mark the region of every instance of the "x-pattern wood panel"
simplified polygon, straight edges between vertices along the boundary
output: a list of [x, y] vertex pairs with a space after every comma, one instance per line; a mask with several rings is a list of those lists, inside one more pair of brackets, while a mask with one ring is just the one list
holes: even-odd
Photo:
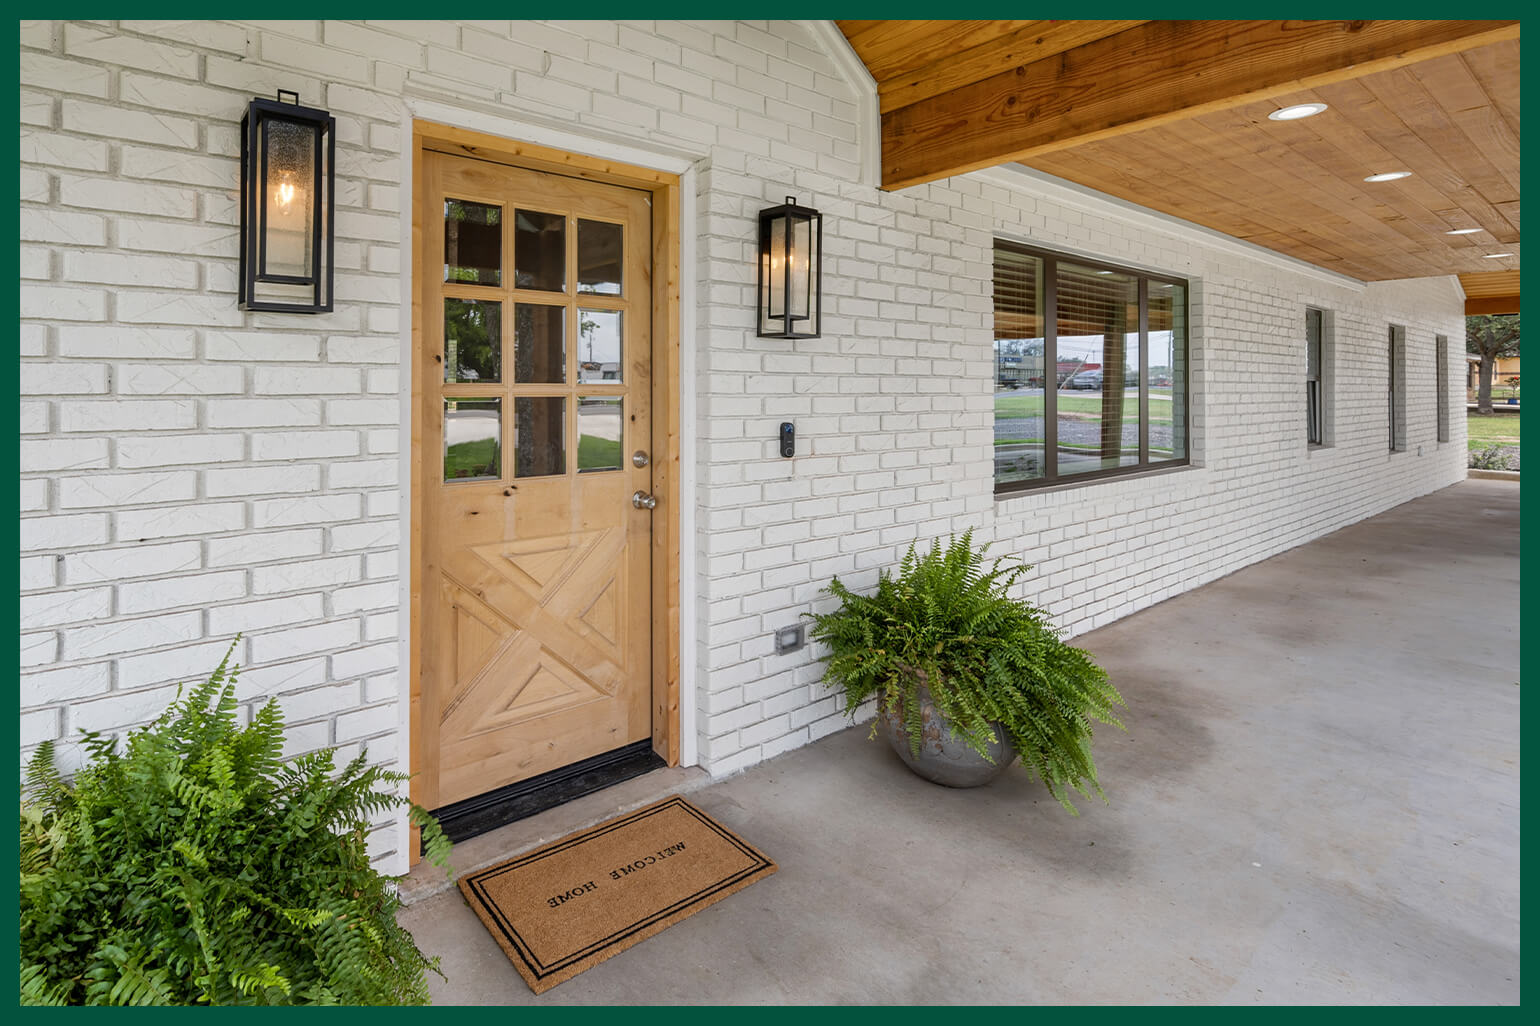
[[444, 568], [446, 599], [501, 635], [491, 654], [452, 684], [444, 711], [445, 730], [452, 732], [465, 725], [457, 710], [466, 706], [491, 712], [503, 726], [517, 691], [508, 692], [490, 703], [465, 700], [484, 685], [507, 688], [506, 667], [552, 659], [559, 660], [579, 685], [612, 697], [624, 675], [618, 638], [604, 635], [582, 620], [600, 598], [619, 591], [619, 556], [625, 539], [619, 529], [581, 533], [566, 539], [523, 540], [518, 543], [475, 546], [451, 555]]
[[[458, 738], [467, 739], [613, 695], [614, 678], [606, 684], [582, 673], [556, 650], [541, 643], [536, 634], [507, 625], [512, 628], [476, 660], [469, 675], [455, 682], [453, 697], [441, 712], [441, 727]], [[496, 613], [467, 592], [446, 582], [446, 599], [462, 614], [458, 623], [480, 622]], [[458, 646], [463, 634], [452, 640]]]

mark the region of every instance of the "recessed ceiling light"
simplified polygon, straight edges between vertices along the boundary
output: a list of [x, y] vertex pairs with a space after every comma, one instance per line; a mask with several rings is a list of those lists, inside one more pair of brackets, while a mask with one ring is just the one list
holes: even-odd
[[1269, 120], [1282, 121], [1292, 121], [1316, 115], [1328, 109], [1327, 105], [1323, 103], [1304, 103], [1290, 106], [1276, 110], [1268, 115]]
[[1482, 258], [1489, 259], [1493, 259], [1509, 257], [1513, 256], [1513, 253], [1506, 253], [1486, 254]]
[[1373, 174], [1364, 178], [1363, 181], [1373, 183], [1385, 182], [1410, 177], [1411, 172], [1405, 171], [1390, 172]]
[[1478, 228], [1462, 228], [1447, 231], [1445, 234], [1450, 235], [1463, 235], [1481, 232], [1484, 229]]

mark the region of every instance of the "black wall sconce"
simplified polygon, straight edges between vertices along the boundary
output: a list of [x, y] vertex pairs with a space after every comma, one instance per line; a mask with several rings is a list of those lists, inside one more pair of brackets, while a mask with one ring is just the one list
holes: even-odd
[[279, 89], [277, 101], [254, 97], [241, 121], [240, 308], [245, 310], [319, 313], [333, 310], [332, 290], [335, 216], [334, 183], [335, 119], [325, 110], [300, 106], [297, 93]]
[[764, 210], [759, 214], [758, 336], [778, 338], [818, 338], [821, 333], [821, 268], [822, 216], [817, 210], [796, 205], [794, 197], [788, 196], [785, 204]]

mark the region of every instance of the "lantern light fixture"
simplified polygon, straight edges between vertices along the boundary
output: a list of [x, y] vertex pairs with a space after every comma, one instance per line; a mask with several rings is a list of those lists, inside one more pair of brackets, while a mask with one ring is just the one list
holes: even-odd
[[254, 97], [241, 121], [241, 159], [239, 305], [242, 310], [316, 313], [331, 312], [335, 223], [334, 180], [335, 120], [327, 111], [300, 105], [298, 93], [279, 89], [276, 101]]
[[762, 210], [759, 217], [757, 336], [776, 338], [816, 338], [821, 336], [821, 283], [822, 217], [818, 210], [797, 205], [794, 197], [787, 196], [785, 204]]

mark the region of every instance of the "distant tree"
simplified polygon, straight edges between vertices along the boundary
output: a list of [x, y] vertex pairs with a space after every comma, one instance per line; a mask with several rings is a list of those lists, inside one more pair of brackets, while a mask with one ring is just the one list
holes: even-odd
[[1474, 315], [1466, 317], [1467, 339], [1467, 352], [1480, 356], [1478, 395], [1478, 413], [1492, 413], [1491, 388], [1496, 359], [1520, 356], [1520, 314], [1501, 315]]

